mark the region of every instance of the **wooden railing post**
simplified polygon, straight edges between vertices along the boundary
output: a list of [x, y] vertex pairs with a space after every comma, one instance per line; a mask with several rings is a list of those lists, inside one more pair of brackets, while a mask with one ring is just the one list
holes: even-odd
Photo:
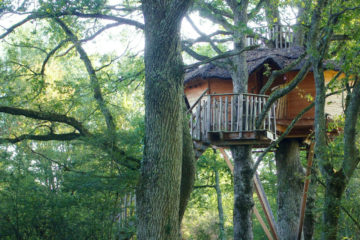
[[199, 140], [201, 139], [200, 134], [200, 105], [197, 105], [196, 110], [196, 121], [195, 125], [196, 139]]
[[238, 106], [237, 123], [237, 128], [240, 133], [240, 137], [241, 137], [243, 129], [243, 100], [243, 96], [244, 98], [243, 94], [239, 94], [238, 99]]
[[192, 137], [193, 135], [193, 113], [191, 113], [190, 118], [190, 133]]
[[225, 118], [224, 131], [228, 131], [228, 98], [226, 95], [225, 100], [225, 105], [224, 107], [225, 111], [224, 115], [225, 113]]
[[222, 132], [222, 98], [220, 95], [219, 100], [219, 112], [218, 119], [219, 127], [218, 127], [220, 132], [221, 130]]
[[[205, 140], [208, 138], [209, 132], [238, 132], [241, 139], [244, 131], [251, 132], [258, 130], [263, 130], [271, 132], [276, 139], [276, 123], [277, 111], [275, 104], [271, 106], [263, 122], [256, 130], [256, 120], [264, 108], [268, 99], [268, 96], [248, 93], [238, 94], [212, 94], [208, 95], [198, 102], [191, 114], [190, 125], [192, 137], [196, 140]], [[228, 137], [229, 133], [221, 135]]]
[[252, 131], [253, 129], [252, 123], [253, 121], [253, 110], [254, 105], [253, 100], [254, 102], [254, 98], [253, 96], [249, 96], [249, 128], [248, 130]]
[[234, 129], [234, 96], [231, 96], [231, 124], [230, 131], [233, 131]]
[[[262, 106], [263, 98], [265, 98], [261, 96], [260, 98], [259, 96], [258, 110], [257, 119], [260, 114], [262, 110]], [[262, 129], [261, 126], [258, 128]]]
[[207, 131], [211, 131], [211, 97], [212, 96], [208, 95], [207, 100]]
[[270, 110], [272, 117], [272, 126], [271, 131], [274, 135], [274, 138], [276, 138], [276, 115], [275, 108], [275, 104], [273, 104]]
[[201, 101], [200, 104], [200, 112], [201, 110], [200, 118], [201, 134], [200, 139], [203, 139], [205, 130], [205, 106], [204, 101]]
[[246, 103], [245, 120], [245, 131], [248, 131], [249, 129], [249, 96], [246, 96], [245, 99]]
[[258, 102], [257, 97], [254, 97], [254, 115], [252, 120], [253, 120], [252, 122], [253, 130], [256, 130], [255, 124], [255, 120], [257, 115], [257, 104]]

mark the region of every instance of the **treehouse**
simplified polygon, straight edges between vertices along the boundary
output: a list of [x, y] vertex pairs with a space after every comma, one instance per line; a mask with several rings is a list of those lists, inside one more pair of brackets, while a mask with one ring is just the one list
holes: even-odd
[[[265, 95], [258, 94], [268, 80], [269, 71], [282, 69], [296, 60], [305, 52], [301, 47], [292, 47], [285, 43], [285, 47], [271, 48], [263, 48], [247, 52], [247, 64], [249, 76], [248, 83], [248, 92], [243, 94], [234, 94], [232, 80], [229, 72], [225, 69], [210, 63], [188, 71], [185, 76], [185, 94], [191, 109], [191, 118], [190, 123], [193, 140], [220, 146], [250, 144], [261, 147], [265, 146], [276, 139], [279, 134], [283, 133], [292, 120], [307, 106], [315, 99], [315, 86], [313, 74], [311, 70], [296, 88], [273, 104], [260, 128], [255, 128], [255, 122], [268, 100], [268, 96], [274, 91], [287, 85], [297, 74], [303, 65], [304, 61], [295, 66], [288, 72], [276, 78]], [[286, 138], [296, 138], [305, 139], [313, 129], [314, 119], [314, 107], [301, 117]], [[326, 111], [331, 116], [342, 114], [341, 98], [333, 96], [326, 105]], [[336, 68], [325, 70], [325, 81], [329, 82], [337, 73]]]

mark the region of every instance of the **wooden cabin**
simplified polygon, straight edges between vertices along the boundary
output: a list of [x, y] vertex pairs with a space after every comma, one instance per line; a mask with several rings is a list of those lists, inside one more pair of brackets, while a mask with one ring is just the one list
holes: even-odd
[[[185, 74], [185, 94], [190, 106], [192, 106], [191, 131], [194, 140], [206, 142], [220, 146], [224, 146], [240, 144], [253, 144], [261, 147], [272, 141], [285, 130], [292, 120], [297, 116], [299, 112], [313, 101], [315, 96], [315, 86], [313, 74], [311, 70], [302, 82], [293, 90], [274, 104], [260, 129], [255, 129], [255, 121], [272, 91], [284, 86], [291, 81], [302, 67], [302, 63], [298, 64], [289, 72], [277, 78], [269, 89], [266, 95], [259, 95], [260, 90], [268, 80], [266, 73], [267, 69], [276, 70], [282, 69], [302, 55], [304, 50], [298, 47], [272, 49], [264, 48], [247, 52], [247, 60], [249, 76], [247, 94], [233, 94], [233, 88], [231, 76], [227, 70], [210, 63], [189, 71]], [[315, 108], [311, 108], [296, 124], [286, 138], [306, 138], [313, 129]], [[326, 110], [330, 116], [339, 115], [343, 112], [341, 97], [336, 96], [329, 99]], [[329, 69], [324, 72], [327, 83], [337, 74], [337, 69]]]

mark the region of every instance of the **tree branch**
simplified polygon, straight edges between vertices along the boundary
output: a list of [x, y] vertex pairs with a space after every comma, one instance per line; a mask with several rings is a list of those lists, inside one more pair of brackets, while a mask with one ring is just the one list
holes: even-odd
[[31, 45], [22, 44], [18, 44], [9, 42], [4, 39], [1, 41], [3, 41], [7, 44], [14, 47], [19, 47], [30, 48], [38, 50], [46, 54], [47, 54], [47, 51], [44, 49], [40, 47]]
[[342, 168], [348, 182], [354, 171], [360, 160], [359, 153], [356, 142], [356, 134], [357, 136], [356, 126], [358, 121], [360, 110], [360, 82], [356, 79], [350, 99], [350, 101], [345, 113], [344, 139], [344, 160], [342, 164]]
[[187, 20], [196, 32], [207, 41], [211, 44], [210, 45], [214, 50], [216, 52], [219, 54], [222, 54], [223, 53], [214, 43], [211, 39], [210, 37], [209, 37], [205, 34], [199, 30], [192, 20], [187, 14], [186, 17]]
[[[54, 49], [53, 49], [48, 53], [44, 61], [43, 62], [41, 70], [41, 75], [44, 75], [45, 69], [45, 67], [50, 58], [63, 46], [68, 42], [72, 41], [71, 40], [70, 38], [62, 40]], [[120, 23], [114, 23], [106, 25], [89, 37], [81, 40], [78, 41], [82, 43], [95, 39], [94, 38], [104, 31], [110, 28], [120, 25]], [[71, 49], [75, 47], [76, 46], [71, 46], [65, 53], [65, 54], [60, 55], [62, 56], [66, 55]]]
[[72, 117], [69, 117], [65, 115], [55, 113], [39, 111], [23, 109], [14, 107], [2, 106], [0, 104], [0, 112], [1, 112], [13, 115], [21, 115], [30, 118], [38, 120], [44, 120], [53, 122], [57, 122], [64, 123], [75, 128], [82, 136], [86, 136], [90, 135], [89, 131], [83, 126], [81, 122]]
[[[358, 229], [359, 232], [360, 230], [360, 224], [350, 213], [346, 208], [341, 205], [340, 204], [341, 209], [345, 212], [354, 223]], [[316, 177], [316, 181], [323, 187], [326, 188], [326, 184], [319, 179], [319, 178], [315, 176]]]
[[[233, 25], [228, 22], [222, 15], [214, 13], [211, 9], [211, 5], [209, 3], [202, 3], [202, 5], [197, 5], [195, 8], [200, 12], [201, 16], [202, 16], [220, 25], [225, 29], [230, 32], [234, 31], [233, 30]], [[210, 7], [208, 6], [210, 5]]]
[[[312, 102], [299, 113], [291, 122], [286, 129], [281, 135], [281, 136], [277, 138], [277, 140], [272, 142], [261, 154], [258, 158], [254, 165], [253, 170], [253, 174], [255, 174], [258, 167], [261, 162], [266, 154], [273, 148], [277, 146], [290, 132], [293, 128], [296, 123], [300, 120], [302, 116], [312, 108], [314, 107], [315, 103], [316, 102]], [[328, 97], [342, 92], [342, 90], [327, 94], [326, 97]]]
[[182, 50], [184, 51], [188, 54], [195, 59], [200, 61], [204, 61], [208, 59], [208, 57], [204, 55], [199, 54], [193, 50], [189, 47], [184, 44], [184, 42], [182, 42]]
[[11, 33], [17, 28], [21, 26], [27, 22], [36, 18], [36, 15], [30, 15], [21, 21], [13, 25], [9, 28], [2, 34], [0, 35], [0, 39], [3, 39], [4, 38]]
[[87, 13], [89, 14], [82, 13], [75, 11], [70, 11], [72, 12], [58, 13], [57, 13], [46, 17], [58, 17], [70, 15], [75, 16], [77, 16], [81, 18], [97, 18], [115, 21], [119, 23], [120, 24], [124, 24], [136, 27], [143, 30], [144, 28], [144, 24], [141, 23], [134, 20], [128, 19], [126, 18], [109, 15], [107, 15], [99, 13]]
[[255, 49], [259, 47], [258, 45], [253, 45], [255, 46], [249, 46], [242, 49], [238, 51], [231, 51], [225, 52], [214, 57], [210, 58], [207, 57], [207, 58], [199, 62], [192, 64], [188, 65], [183, 68], [188, 69], [189, 69], [197, 67], [204, 64], [212, 62], [218, 60], [238, 55], [246, 51], [254, 50]]
[[[227, 31], [223, 31], [219, 30], [220, 31], [216, 31], [210, 34], [206, 35], [206, 37], [201, 36], [195, 39], [186, 39], [181, 41], [189, 45], [193, 45], [195, 43], [204, 42], [208, 42], [207, 38], [216, 37], [214, 36], [221, 35], [231, 35], [231, 33]], [[232, 39], [232, 37], [228, 37], [230, 38], [222, 39], [210, 39], [214, 42], [224, 42], [231, 41]]]
[[70, 171], [76, 173], [82, 174], [84, 175], [88, 175], [92, 177], [105, 178], [118, 178], [118, 176], [107, 176], [95, 175], [91, 173], [91, 174], [87, 172], [76, 170], [71, 168], [67, 165], [60, 162], [49, 157], [44, 154], [37, 152], [28, 146], [26, 146], [32, 153], [41, 157], [44, 159], [56, 164], [64, 169], [64, 171]]
[[45, 141], [69, 141], [77, 139], [81, 137], [82, 135], [78, 133], [70, 133], [58, 134], [50, 133], [45, 135], [44, 135], [24, 134], [17, 137], [11, 138], [0, 138], [0, 144], [9, 143], [15, 144], [24, 140], [28, 140]]
[[143, 30], [145, 25], [141, 23], [130, 19], [108, 15], [97, 13], [88, 14], [82, 13], [75, 11], [70, 11], [70, 12], [48, 13], [43, 12], [39, 13], [40, 12], [33, 13], [24, 19], [8, 28], [4, 33], [0, 35], [0, 39], [4, 38], [11, 33], [17, 28], [30, 21], [30, 20], [37, 19], [51, 18], [55, 18], [63, 16], [76, 16], [82, 18], [98, 18], [102, 19], [115, 21], [119, 24], [126, 24]]
[[100, 148], [109, 154], [117, 163], [126, 167], [133, 170], [137, 170], [140, 164], [140, 160], [136, 158], [127, 155], [125, 151], [119, 148], [114, 144], [113, 140], [112, 138], [110, 142], [106, 139], [102, 139], [97, 136], [92, 135], [87, 129], [83, 127], [81, 123], [74, 118], [59, 114], [54, 113], [30, 110], [23, 109], [12, 107], [0, 106], [0, 112], [1, 112], [13, 115], [19, 115], [38, 120], [45, 120], [47, 121], [64, 123], [73, 127], [80, 132], [78, 133], [72, 133], [58, 134], [50, 133], [46, 135], [41, 135], [25, 134], [18, 137], [10, 138], [0, 138], [0, 144], [7, 143], [16, 143], [25, 140], [49, 141], [53, 140], [62, 141], [66, 141], [78, 139], [82, 137], [87, 137], [88, 141], [85, 143], [90, 144], [96, 147]]
[[217, 186], [213, 185], [197, 185], [199, 186], [194, 186], [194, 189], [207, 188], [214, 188]]
[[288, 93], [296, 87], [298, 83], [299, 83], [304, 79], [306, 75], [309, 71], [311, 64], [310, 60], [307, 60], [302, 68], [296, 76], [286, 87], [279, 89], [278, 89], [273, 93], [270, 96], [257, 120], [256, 121], [256, 128], [260, 127], [265, 118], [267, 113], [271, 107], [274, 102], [281, 97], [285, 96]]
[[254, 165], [253, 170], [254, 175], [256, 171], [256, 170], [266, 154], [273, 148], [277, 146], [290, 132], [299, 119], [316, 104], [313, 102], [310, 104], [301, 111], [292, 121], [281, 136], [277, 138], [277, 140], [272, 142], [261, 154], [258, 158]]
[[256, 16], [262, 7], [265, 2], [265, 0], [260, 0], [254, 9], [252, 9], [250, 13], [248, 15], [248, 19], [251, 19]]
[[43, 62], [40, 74], [43, 75], [44, 75], [45, 71], [45, 68], [47, 63], [54, 54], [63, 46], [68, 42], [70, 41], [70, 39], [66, 39], [64, 40], [63, 40], [54, 48], [48, 53], [47, 54]]
[[75, 35], [70, 29], [61, 19], [55, 18], [54, 20], [59, 24], [66, 34], [74, 44], [80, 56], [80, 58], [83, 62], [85, 66], [89, 76], [92, 89], [93, 89], [94, 97], [104, 117], [110, 136], [114, 135], [116, 131], [116, 126], [112, 115], [107, 107], [102, 95], [101, 89], [96, 74], [96, 72], [87, 54], [81, 45], [78, 39]]
[[295, 61], [288, 65], [284, 68], [280, 70], [276, 70], [272, 72], [270, 77], [266, 83], [262, 88], [259, 93], [260, 94], [265, 94], [265, 93], [269, 88], [272, 84], [276, 78], [290, 71], [305, 58], [307, 54], [305, 53], [304, 53]]

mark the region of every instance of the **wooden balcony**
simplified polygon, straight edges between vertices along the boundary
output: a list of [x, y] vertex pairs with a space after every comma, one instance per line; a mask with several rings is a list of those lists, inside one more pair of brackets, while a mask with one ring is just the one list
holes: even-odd
[[289, 48], [293, 46], [294, 40], [294, 32], [292, 26], [276, 25], [272, 27], [260, 27], [252, 28], [253, 34], [249, 34], [247, 38], [247, 45], [250, 46], [255, 45], [259, 45], [263, 47], [278, 48]]
[[240, 145], [258, 145], [265, 146], [276, 139], [276, 128], [275, 105], [273, 105], [261, 127], [257, 129], [255, 127], [255, 122], [258, 116], [261, 112], [268, 99], [267, 95], [243, 94], [210, 94], [201, 96], [192, 109], [190, 121], [191, 134], [194, 140], [208, 143], [219, 146]]

